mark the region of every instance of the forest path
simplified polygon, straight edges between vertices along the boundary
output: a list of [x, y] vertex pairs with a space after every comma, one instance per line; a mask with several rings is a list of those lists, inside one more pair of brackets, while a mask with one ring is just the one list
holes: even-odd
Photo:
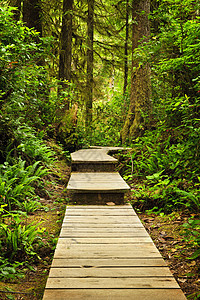
[[[67, 188], [84, 201], [88, 196], [90, 205], [83, 205], [67, 206], [66, 213], [63, 222], [62, 228], [55, 252], [50, 272], [45, 291], [43, 300], [86, 299], [109, 299], [168, 300], [182, 300], [186, 299], [179, 286], [166, 265], [162, 257], [144, 228], [140, 220], [130, 204], [116, 205], [120, 201], [123, 203], [125, 199], [116, 197], [117, 193], [123, 195], [129, 188], [117, 172], [110, 172], [110, 165], [107, 169], [106, 165], [112, 164], [114, 160], [107, 157], [108, 148], [103, 148], [102, 151], [96, 151], [100, 149], [89, 149], [85, 152], [87, 158], [84, 162], [84, 152], [81, 150], [72, 154], [72, 163], [80, 161], [83, 165], [82, 172], [73, 172]], [[99, 172], [100, 155], [105, 163], [104, 172]], [[109, 200], [112, 200], [112, 205], [101, 205]], [[87, 162], [91, 163], [92, 170], [88, 169]], [[92, 201], [94, 201], [96, 205], [92, 205]], [[81, 197], [85, 193], [85, 198]], [[79, 177], [76, 181], [76, 175]], [[117, 176], [114, 180], [113, 176]], [[100, 179], [97, 180], [98, 175]]]

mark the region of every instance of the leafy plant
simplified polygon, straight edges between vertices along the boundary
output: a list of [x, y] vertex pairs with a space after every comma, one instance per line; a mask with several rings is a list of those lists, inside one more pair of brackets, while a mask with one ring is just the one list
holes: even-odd
[[195, 249], [194, 252], [191, 257], [188, 258], [191, 259], [195, 259], [199, 257], [200, 257], [200, 220], [198, 219], [190, 218], [187, 223], [185, 223], [183, 224], [184, 230], [184, 239], [188, 242], [188, 246], [194, 249]]
[[23, 278], [24, 276], [23, 272], [21, 271], [21, 267], [23, 267], [24, 263], [25, 262], [12, 262], [12, 263], [7, 259], [1, 256], [0, 257], [0, 279], [3, 280], [12, 280], [18, 278]]
[[52, 164], [55, 160], [55, 152], [42, 141], [41, 138], [37, 137], [35, 132], [34, 129], [24, 124], [24, 125], [18, 127], [15, 133], [16, 140], [17, 140], [19, 144], [17, 148], [17, 150], [21, 156], [25, 158], [26, 160], [27, 156], [32, 160], [30, 161], [42, 161], [42, 162], [47, 164], [48, 165]]
[[41, 223], [36, 225], [32, 223], [27, 225], [22, 225], [21, 222], [16, 222], [16, 221], [9, 224], [1, 223], [0, 226], [1, 243], [1, 247], [5, 253], [6, 256], [11, 262], [17, 259], [17, 260], [21, 261], [25, 259], [23, 258], [38, 256], [34, 249], [35, 244], [37, 244], [39, 237], [44, 230], [45, 229], [39, 229], [38, 226], [42, 224]]
[[31, 199], [27, 200], [26, 200], [22, 202], [18, 202], [17, 204], [20, 210], [24, 211], [28, 214], [32, 213], [42, 208], [42, 204], [40, 202], [33, 200], [29, 200]]
[[12, 207], [17, 205], [19, 202], [23, 202], [26, 199], [33, 199], [35, 196], [35, 190], [34, 185], [37, 184], [37, 181], [49, 173], [49, 170], [43, 167], [44, 166], [39, 166], [40, 162], [38, 161], [31, 165], [25, 168], [25, 161], [19, 161], [18, 163], [10, 166], [7, 162], [0, 166], [0, 203], [4, 204], [5, 203], [9, 205], [10, 211]]

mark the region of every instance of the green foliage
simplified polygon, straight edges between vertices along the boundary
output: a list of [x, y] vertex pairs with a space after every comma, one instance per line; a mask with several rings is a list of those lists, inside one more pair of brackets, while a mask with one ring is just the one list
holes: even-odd
[[11, 226], [10, 226], [6, 224], [0, 224], [1, 230], [1, 235], [2, 239], [1, 244], [2, 249], [6, 252], [7, 257], [9, 257], [9, 260], [12, 261], [16, 259], [21, 260], [25, 258], [27, 257], [25, 256], [34, 256], [37, 254], [34, 249], [34, 244], [35, 244], [39, 234], [42, 232], [38, 229], [38, 225], [31, 224], [27, 225], [15, 224]]
[[19, 269], [24, 265], [24, 262], [12, 262], [12, 263], [7, 259], [1, 256], [0, 257], [0, 280], [5, 280], [5, 279], [10, 281], [11, 280], [16, 280], [16, 278], [23, 278], [24, 276], [23, 272]]
[[137, 184], [134, 191], [135, 202], [143, 209], [155, 208], [159, 211], [171, 212], [175, 209], [186, 209], [190, 211], [199, 211], [200, 206], [200, 202], [198, 190], [200, 185], [198, 175], [200, 171], [199, 164], [199, 136], [200, 132], [199, 123], [199, 103], [200, 97], [199, 93], [200, 85], [199, 76], [200, 66], [199, 62], [200, 52], [200, 38], [198, 8], [197, 2], [190, 0], [180, 1], [162, 0], [150, 16], [152, 23], [152, 36], [150, 41], [142, 45], [136, 50], [134, 54], [141, 63], [149, 61], [152, 72], [152, 92], [153, 110], [152, 129], [146, 131], [142, 137], [140, 137], [132, 142], [133, 152], [132, 157], [127, 166], [127, 170], [124, 175], [137, 182], [137, 177], [143, 184]]
[[94, 104], [93, 113], [93, 121], [91, 127], [91, 131], [90, 135], [86, 134], [82, 125], [83, 120], [82, 119], [78, 125], [79, 140], [83, 141], [82, 142], [82, 146], [93, 145], [113, 146], [117, 146], [121, 144], [120, 138], [120, 134], [123, 124], [124, 118], [126, 111], [125, 103], [124, 97], [120, 95], [116, 92], [111, 100], [103, 103], [102, 102], [98, 102]]
[[18, 144], [19, 144], [16, 151], [17, 151], [20, 156], [25, 159], [30, 158], [28, 159], [32, 162], [41, 161], [46, 164], [49, 165], [53, 163], [55, 159], [55, 152], [42, 141], [41, 138], [43, 132], [40, 132], [38, 137], [36, 133], [33, 128], [31, 128], [26, 125], [21, 125], [23, 126], [18, 127], [16, 131], [15, 132], [15, 137]]
[[32, 213], [42, 208], [42, 204], [39, 202], [35, 200], [29, 200], [31, 199], [27, 200], [26, 200], [22, 202], [18, 202], [17, 204], [20, 210], [24, 211], [28, 214]]
[[[40, 148], [40, 151], [45, 151], [45, 149], [41, 150], [42, 146], [38, 141], [33, 142], [35, 131], [29, 127], [35, 128], [37, 132], [47, 128], [49, 124], [53, 120], [55, 112], [55, 103], [56, 99], [51, 97], [49, 92], [51, 85], [48, 74], [48, 69], [43, 65], [41, 65], [41, 61], [48, 63], [50, 52], [50, 43], [51, 39], [47, 38], [41, 39], [35, 31], [24, 26], [22, 22], [16, 22], [13, 18], [12, 8], [8, 8], [0, 7], [0, 29], [1, 33], [0, 40], [0, 161], [5, 160], [8, 151], [18, 146], [16, 139], [23, 135], [23, 146], [25, 135], [28, 133], [26, 144], [27, 152], [33, 151], [27, 141], [31, 138], [32, 147]], [[29, 153], [36, 159], [38, 153]], [[35, 149], [35, 152], [39, 151]]]
[[[182, 1], [177, 1], [165, 0], [160, 3], [159, 7], [152, 16], [153, 20], [159, 23], [159, 29], [154, 31], [152, 38], [152, 40], [145, 50], [150, 54], [153, 71], [155, 76], [154, 80], [157, 79], [157, 83], [159, 87], [154, 86], [160, 90], [161, 86], [165, 85], [165, 93], [170, 92], [174, 97], [184, 97], [186, 94], [189, 98], [189, 100], [192, 104], [198, 96], [199, 84], [198, 76], [199, 72], [200, 39], [199, 22], [199, 17], [197, 13], [198, 9], [198, 5], [197, 1], [190, 0]], [[164, 97], [169, 96], [165, 94]]]
[[25, 161], [20, 161], [16, 164], [10, 165], [6, 162], [0, 166], [0, 204], [8, 204], [10, 210], [14, 207], [18, 206], [18, 203], [27, 200], [35, 198], [35, 187], [39, 179], [48, 174], [49, 170], [43, 167], [44, 166], [39, 166], [40, 162], [38, 161], [31, 165], [27, 167], [25, 165]]
[[183, 224], [184, 230], [184, 241], [185, 239], [188, 243], [188, 246], [195, 250], [191, 257], [188, 258], [191, 259], [196, 259], [200, 257], [200, 220], [192, 218], [190, 218], [187, 223]]
[[[199, 196], [198, 192], [199, 186], [199, 180], [197, 174], [199, 174], [199, 165], [198, 142], [196, 139], [196, 131], [183, 122], [183, 125], [169, 130], [164, 125], [151, 132], [147, 132], [144, 136], [137, 139], [134, 144], [132, 157], [127, 166], [128, 167], [124, 175], [135, 180], [140, 177], [143, 181], [143, 185], [138, 185], [134, 193], [135, 198], [141, 200], [140, 206], [145, 209], [152, 208], [155, 206], [164, 211], [171, 211], [178, 208], [186, 208], [190, 210], [195, 210], [200, 208]], [[181, 136], [187, 136], [187, 140]], [[130, 177], [130, 171], [132, 174]]]
[[77, 139], [78, 137], [76, 131], [76, 117], [74, 109], [74, 107], [72, 107], [72, 109], [65, 112], [63, 117], [62, 118], [59, 126], [57, 132], [57, 140], [62, 143], [63, 147], [66, 150], [64, 151], [69, 151], [74, 152], [77, 147]]
[[19, 211], [9, 211], [11, 212], [5, 210], [5, 205], [1, 205], [0, 212], [1, 217], [0, 230], [0, 238], [1, 236], [0, 248], [3, 253], [5, 258], [9, 259], [10, 262], [18, 261], [25, 261], [26, 259], [34, 256], [38, 257], [37, 253], [36, 253], [34, 248], [37, 243], [38, 245], [39, 237], [45, 229], [38, 229], [41, 223], [37, 224], [32, 223], [27, 225], [23, 224], [24, 218], [26, 214]]

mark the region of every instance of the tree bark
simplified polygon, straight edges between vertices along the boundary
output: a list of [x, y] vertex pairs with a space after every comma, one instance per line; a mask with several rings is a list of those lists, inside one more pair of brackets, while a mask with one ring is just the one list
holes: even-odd
[[94, 29], [94, 0], [88, 0], [88, 9], [87, 30], [87, 72], [86, 93], [85, 105], [86, 111], [86, 118], [85, 120], [86, 130], [89, 130], [90, 127], [92, 122], [92, 112], [93, 92], [93, 49]]
[[36, 31], [40, 33], [40, 36], [42, 36], [42, 22], [41, 15], [42, 17], [41, 6], [41, 0], [24, 0], [23, 3], [23, 20], [27, 27], [31, 28], [35, 28]]
[[121, 134], [123, 144], [127, 139], [130, 141], [134, 138], [138, 136], [143, 132], [149, 121], [150, 114], [151, 110], [151, 103], [150, 99], [151, 95], [150, 68], [148, 63], [144, 63], [139, 62], [139, 59], [134, 57], [134, 52], [137, 47], [142, 43], [147, 40], [150, 34], [150, 29], [148, 17], [150, 10], [150, 0], [133, 0], [132, 5], [132, 15], [133, 19], [132, 36], [132, 51], [133, 57], [132, 62], [131, 83], [131, 87], [130, 102], [129, 111]]
[[129, 0], [126, 0], [126, 35], [125, 39], [124, 54], [125, 57], [124, 62], [124, 84], [123, 93], [124, 97], [126, 96], [126, 92], [128, 81], [128, 46], [129, 30], [129, 25], [128, 21], [129, 17]]
[[21, 8], [21, 4], [22, 0], [13, 0], [9, 1], [9, 6], [15, 7], [18, 9], [14, 11], [14, 18], [17, 22], [18, 21], [20, 20]]
[[[65, 90], [69, 88], [69, 84], [71, 81], [71, 72], [72, 50], [72, 16], [73, 4], [73, 0], [63, 0], [63, 12], [62, 23], [61, 34], [60, 47], [59, 68], [59, 79], [64, 82], [62, 82], [62, 89]], [[69, 99], [66, 100], [68, 100], [66, 104], [66, 109], [69, 109]]]

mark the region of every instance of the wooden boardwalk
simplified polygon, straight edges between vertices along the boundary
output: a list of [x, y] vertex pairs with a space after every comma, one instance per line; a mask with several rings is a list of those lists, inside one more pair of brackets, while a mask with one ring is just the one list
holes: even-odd
[[44, 296], [44, 300], [84, 299], [120, 299], [176, 300], [186, 299], [154, 244], [130, 205], [122, 206], [83, 206], [67, 207], [63, 224], [46, 287]]
[[[123, 300], [127, 299], [144, 300], [185, 300], [186, 298], [142, 224], [138, 217], [130, 205], [115, 205], [111, 206], [105, 205], [79, 205], [67, 207], [60, 235], [55, 252], [51, 268], [44, 295], [43, 300], [87, 299], [104, 300]], [[109, 172], [103, 176], [109, 182]], [[115, 198], [114, 189], [113, 190], [113, 199]], [[84, 173], [78, 175], [85, 177]]]

